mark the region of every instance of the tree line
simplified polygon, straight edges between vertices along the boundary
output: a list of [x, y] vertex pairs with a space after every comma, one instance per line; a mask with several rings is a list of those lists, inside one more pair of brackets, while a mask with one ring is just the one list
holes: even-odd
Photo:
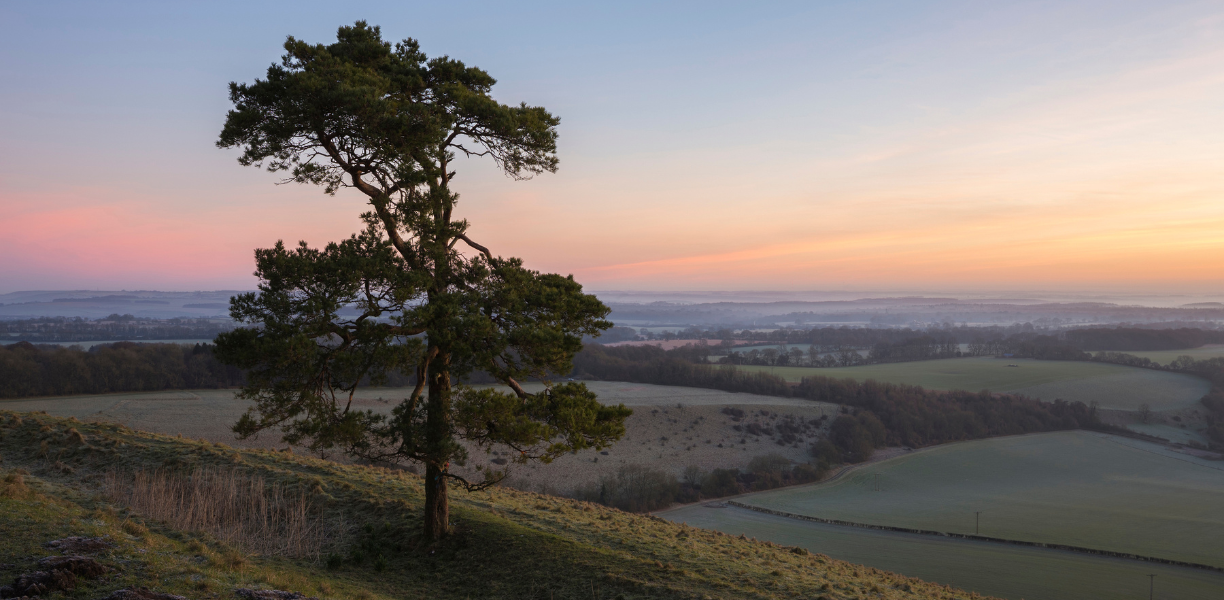
[[242, 370], [220, 363], [213, 354], [213, 346], [206, 344], [185, 345], [169, 343], [147, 344], [124, 342], [97, 345], [88, 350], [78, 348], [20, 342], [0, 347], [0, 397], [17, 397], [167, 390], [172, 389], [219, 388], [240, 386], [244, 380]]
[[595, 502], [630, 512], [648, 512], [664, 508], [676, 502], [695, 502], [700, 500], [730, 496], [751, 491], [759, 491], [817, 481], [827, 475], [830, 466], [824, 462], [794, 464], [783, 455], [771, 453], [753, 458], [743, 470], [735, 468], [716, 468], [708, 471], [697, 466], [688, 466], [680, 478], [662, 470], [636, 465], [624, 465], [614, 473], [604, 476], [597, 482], [583, 486], [573, 491], [572, 496], [581, 500]]
[[[0, 346], [0, 398], [153, 391], [181, 389], [211, 389], [240, 387], [247, 381], [244, 369], [222, 363], [215, 355], [216, 346], [209, 344], [148, 343], [122, 342], [95, 345], [86, 351], [80, 347], [23, 342]], [[410, 387], [416, 384], [415, 374], [406, 374], [400, 371], [389, 371], [379, 383], [379, 387]], [[476, 384], [495, 383], [495, 379], [483, 371], [476, 371], [465, 377], [463, 382]], [[362, 386], [371, 386], [368, 376], [360, 382]]]
[[863, 461], [873, 448], [888, 446], [920, 447], [955, 441], [1025, 433], [1083, 428], [1108, 429], [1098, 418], [1095, 408], [1076, 402], [1045, 402], [1014, 394], [992, 394], [987, 392], [935, 391], [915, 386], [813, 376], [793, 385], [769, 373], [740, 371], [733, 366], [702, 365], [686, 358], [684, 349], [665, 351], [655, 346], [621, 347], [588, 346], [575, 357], [575, 373], [588, 378], [715, 389], [785, 397], [796, 397], [843, 405], [847, 412], [835, 419], [827, 445], [813, 451], [831, 463]]

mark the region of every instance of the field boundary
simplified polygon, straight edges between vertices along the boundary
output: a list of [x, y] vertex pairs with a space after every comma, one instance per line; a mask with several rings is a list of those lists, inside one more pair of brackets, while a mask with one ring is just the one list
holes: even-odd
[[1133, 554], [1068, 545], [1026, 541], [977, 535], [914, 529], [900, 527], [868, 524], [796, 514], [746, 504], [732, 500], [727, 500], [723, 503], [729, 506], [781, 517], [820, 523], [877, 530], [978, 541], [1060, 550], [1092, 555], [1133, 560], [1206, 570], [1224, 573], [1224, 567]]

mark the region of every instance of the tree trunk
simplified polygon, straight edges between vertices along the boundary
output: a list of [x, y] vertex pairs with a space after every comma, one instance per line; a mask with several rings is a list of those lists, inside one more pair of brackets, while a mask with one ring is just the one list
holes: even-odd
[[430, 458], [426, 464], [425, 491], [424, 534], [428, 540], [437, 541], [449, 532], [449, 507], [445, 472], [450, 467], [447, 461], [452, 443], [450, 421], [450, 378], [448, 366], [449, 356], [441, 351], [430, 366], [426, 429], [426, 448]]
[[424, 521], [424, 534], [428, 540], [436, 541], [445, 536], [448, 531], [449, 523], [447, 488], [445, 478], [441, 475], [442, 470], [432, 464], [427, 464], [426, 469], [426, 475], [425, 489], [426, 495]]

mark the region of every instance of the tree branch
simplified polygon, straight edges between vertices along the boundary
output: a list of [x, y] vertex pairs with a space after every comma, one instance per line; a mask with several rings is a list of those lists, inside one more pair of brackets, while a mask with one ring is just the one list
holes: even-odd
[[385, 201], [390, 196], [361, 179], [361, 172], [357, 169], [343, 160], [339, 150], [332, 141], [320, 132], [316, 132], [319, 142], [331, 157], [343, 170], [349, 174], [355, 188], [368, 196], [392, 243], [404, 258], [411, 264], [418, 266], [415, 253], [403, 239], [400, 235], [394, 218], [386, 209]]
[[506, 382], [512, 389], [520, 399], [526, 399], [529, 395], [521, 386], [518, 382], [511, 377], [507, 376], [506, 378]]
[[458, 239], [462, 239], [466, 244], [482, 253], [485, 257], [491, 261], [494, 260], [488, 248], [473, 241], [463, 233], [460, 233], [456, 235]]

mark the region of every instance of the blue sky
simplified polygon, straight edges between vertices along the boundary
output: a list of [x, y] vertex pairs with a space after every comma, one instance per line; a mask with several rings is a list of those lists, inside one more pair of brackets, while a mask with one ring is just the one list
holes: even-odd
[[1026, 287], [1219, 289], [1224, 272], [1222, 134], [1224, 4], [1205, 2], [866, 2], [617, 4], [591, 7], [536, 3], [111, 3], [10, 2], [0, 6], [0, 220], [8, 222], [0, 253], [17, 258], [0, 265], [0, 289], [111, 287], [174, 289], [249, 288], [252, 250], [282, 239], [320, 244], [356, 230], [361, 198], [327, 196], [304, 186], [274, 186], [276, 176], [236, 165], [234, 152], [213, 147], [227, 108], [226, 83], [255, 79], [279, 56], [286, 35], [328, 43], [338, 26], [361, 18], [381, 26], [386, 38], [415, 37], [429, 55], [449, 54], [498, 77], [498, 99], [544, 105], [562, 118], [559, 174], [513, 183], [484, 162], [464, 165], [458, 186], [475, 235], [502, 254], [523, 256], [535, 268], [575, 274], [594, 289], [1022, 289]]

